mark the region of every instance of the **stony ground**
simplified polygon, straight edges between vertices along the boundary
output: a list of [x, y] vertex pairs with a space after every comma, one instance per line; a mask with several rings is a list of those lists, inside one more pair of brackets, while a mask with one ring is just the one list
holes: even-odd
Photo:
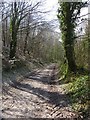
[[56, 66], [53, 64], [43, 69], [37, 70], [27, 74], [25, 76], [15, 79], [17, 80], [11, 80], [8, 84], [8, 82], [6, 83], [3, 79], [3, 93], [2, 106], [3, 104], [2, 111], [2, 117], [7, 118], [24, 118], [28, 117], [37, 118], [73, 118], [77, 117], [77, 115], [76, 113], [72, 111], [70, 104], [69, 98], [68, 97], [65, 93], [63, 88], [64, 84], [58, 84], [57, 75], [57, 71], [58, 73]]

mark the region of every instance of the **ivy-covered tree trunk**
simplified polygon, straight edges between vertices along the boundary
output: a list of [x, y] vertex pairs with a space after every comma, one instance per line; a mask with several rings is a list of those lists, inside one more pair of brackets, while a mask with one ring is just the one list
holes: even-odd
[[62, 7], [61, 5], [62, 9], [62, 13], [60, 17], [61, 21], [60, 20], [61, 27], [62, 37], [64, 45], [65, 52], [68, 64], [68, 70], [71, 71], [75, 72], [76, 70], [76, 66], [74, 52], [74, 26], [72, 22], [72, 12], [70, 8], [71, 8], [70, 4], [71, 5], [68, 1], [67, 3], [62, 3]]
[[17, 43], [17, 34], [13, 34], [12, 36], [13, 36], [11, 41], [10, 44], [10, 59], [14, 58], [15, 56]]
[[66, 14], [65, 27], [66, 27], [64, 31], [65, 33], [63, 37], [65, 38], [63, 38], [64, 40], [64, 44], [65, 52], [68, 63], [68, 70], [74, 72], [76, 71], [77, 67], [75, 61], [75, 57], [74, 53], [75, 55], [74, 50], [74, 26], [72, 22], [72, 12], [70, 10], [70, 4], [67, 5], [67, 9], [66, 12], [67, 10]]
[[16, 23], [17, 19], [17, 3], [15, 2], [13, 3], [12, 4], [12, 12], [10, 26], [11, 38], [10, 47], [10, 51], [9, 58], [11, 59], [15, 57], [16, 50], [17, 40], [17, 21]]
[[17, 24], [15, 20], [17, 18], [13, 18], [11, 22], [11, 39], [12, 37], [10, 44], [10, 54], [9, 58], [11, 59], [15, 57], [16, 50], [17, 44], [17, 36], [19, 25], [20, 24]]
[[74, 51], [73, 44], [71, 44], [65, 43], [64, 48], [65, 48], [65, 52], [68, 63], [68, 70], [71, 71], [75, 72], [77, 68], [75, 61]]
[[62, 38], [64, 45], [65, 52], [68, 64], [68, 70], [74, 72], [77, 70], [77, 66], [75, 62], [74, 50], [74, 46], [75, 32], [74, 32], [75, 30], [77, 17], [80, 13], [81, 8], [85, 5], [84, 3], [80, 2], [60, 2], [60, 8], [58, 10], [58, 17], [60, 21], [60, 27], [62, 35]]
[[9, 59], [11, 59], [15, 57], [17, 44], [17, 36], [20, 23], [21, 19], [21, 17], [19, 20], [18, 16], [19, 18], [18, 13], [18, 9], [17, 2], [13, 2], [15, 3], [12, 3], [12, 12], [10, 25], [11, 39], [10, 46], [10, 50]]

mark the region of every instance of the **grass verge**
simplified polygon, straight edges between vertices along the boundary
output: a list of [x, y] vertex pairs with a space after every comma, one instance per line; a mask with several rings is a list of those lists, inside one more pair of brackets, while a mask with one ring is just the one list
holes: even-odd
[[70, 75], [69, 74], [68, 79], [67, 77], [65, 81], [68, 82], [66, 86], [66, 92], [69, 96], [71, 101], [72, 107], [75, 111], [79, 112], [79, 114], [83, 116], [84, 119], [90, 117], [89, 115], [90, 109], [89, 111], [90, 106], [89, 108], [90, 101], [89, 96], [90, 91], [89, 82], [89, 76], [87, 75], [72, 75], [74, 74]]

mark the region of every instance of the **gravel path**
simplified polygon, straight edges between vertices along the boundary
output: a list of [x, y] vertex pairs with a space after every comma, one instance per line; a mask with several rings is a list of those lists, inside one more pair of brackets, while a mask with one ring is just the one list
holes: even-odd
[[38, 70], [35, 71], [22, 77], [21, 78], [11, 82], [10, 85], [5, 85], [7, 84], [3, 83], [3, 96], [2, 103], [3, 107], [2, 112], [2, 117], [5, 118], [30, 118], [28, 117], [35, 118], [75, 118], [77, 117], [76, 113], [72, 111], [70, 104], [69, 99], [67, 95], [65, 95], [63, 88], [63, 84], [59, 85], [56, 78], [57, 70], [56, 66], [53, 64], [44, 69]]

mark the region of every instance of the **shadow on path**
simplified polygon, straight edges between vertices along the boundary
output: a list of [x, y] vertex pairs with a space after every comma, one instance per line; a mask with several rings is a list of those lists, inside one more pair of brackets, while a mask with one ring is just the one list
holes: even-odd
[[12, 86], [18, 89], [32, 94], [37, 96], [42, 99], [47, 101], [48, 102], [53, 105], [58, 106], [60, 105], [60, 109], [61, 107], [65, 107], [68, 106], [69, 103], [67, 99], [66, 100], [67, 96], [66, 94], [61, 94], [58, 92], [53, 92], [47, 91], [43, 89], [39, 88], [35, 88], [28, 84], [24, 84], [19, 82], [13, 82], [15, 83], [11, 84]]
[[[51, 92], [51, 91], [36, 87], [32, 87], [30, 84], [30, 82], [27, 83], [27, 85], [24, 81], [24, 83], [16, 81], [17, 80], [11, 80], [9, 84], [13, 87], [19, 89], [19, 90], [27, 92], [37, 96], [42, 99], [47, 101], [48, 102], [53, 105], [58, 106], [60, 105], [60, 107], [64, 107], [68, 106], [69, 103], [67, 99], [67, 95], [65, 94], [60, 93], [60, 90], [59, 93], [57, 89], [57, 92]], [[47, 68], [49, 69], [45, 69], [46, 71], [44, 75], [44, 71], [37, 71], [33, 72], [30, 74], [24, 77], [25, 78], [26, 78], [25, 80], [30, 79], [30, 81], [34, 81], [33, 80], [37, 81], [37, 85], [38, 87], [38, 82], [44, 83], [41, 85], [43, 86], [43, 84], [47, 85], [48, 85], [47, 89], [54, 89], [49, 85], [52, 84], [54, 88], [55, 81], [54, 83], [55, 79], [55, 77], [54, 73], [55, 75], [55, 71], [56, 69], [54, 64], [52, 67], [52, 65]], [[49, 74], [50, 70], [51, 70], [51, 74]], [[54, 76], [52, 80], [52, 78], [53, 74]], [[53, 69], [54, 67], [54, 71]]]

